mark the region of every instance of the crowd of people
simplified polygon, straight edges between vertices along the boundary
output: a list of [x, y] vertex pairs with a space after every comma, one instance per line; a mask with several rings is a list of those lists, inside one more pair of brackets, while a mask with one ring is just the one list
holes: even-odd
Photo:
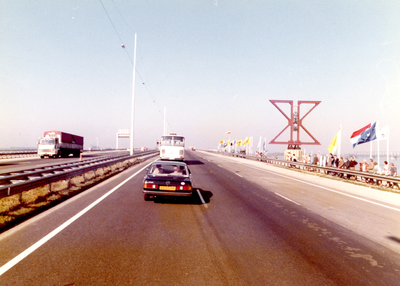
[[[392, 162], [389, 166], [388, 161], [384, 161], [384, 166], [382, 170], [377, 162], [374, 162], [372, 158], [368, 160], [370, 161], [362, 160], [359, 164], [352, 155], [350, 159], [341, 157], [340, 158], [330, 153], [325, 156], [318, 157], [317, 154], [312, 155], [305, 155], [300, 159], [293, 153], [288, 152], [286, 155], [285, 160], [295, 162], [299, 162], [312, 165], [316, 165], [326, 167], [335, 168], [339, 170], [342, 169], [356, 170], [362, 172], [380, 175], [391, 176], [397, 176], [397, 169]], [[399, 188], [398, 184], [392, 183], [388, 181], [384, 181], [370, 178], [367, 176], [361, 176], [349, 175], [334, 171], [327, 171], [326, 169], [325, 173], [333, 176], [337, 176], [344, 179], [360, 180], [366, 183], [392, 188], [396, 185], [397, 188]], [[319, 169], [312, 168], [312, 166], [303, 166], [304, 169], [310, 171], [316, 171]], [[294, 165], [289, 165], [292, 167], [297, 167]]]

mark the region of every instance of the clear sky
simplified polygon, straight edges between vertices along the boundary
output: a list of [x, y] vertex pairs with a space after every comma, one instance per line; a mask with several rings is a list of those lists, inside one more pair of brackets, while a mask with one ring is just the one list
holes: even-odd
[[[349, 136], [352, 132], [378, 119], [380, 127], [390, 125], [390, 151], [400, 151], [400, 0], [360, 1], [347, 0], [339, 1], [246, 1], [224, 0], [194, 1], [71, 0], [59, 1], [1, 0], [0, 5], [0, 148], [17, 147], [33, 147], [46, 130], [58, 130], [84, 136], [86, 149], [98, 143], [101, 148], [115, 147], [117, 129], [130, 129], [134, 43], [134, 33], [138, 36], [135, 99], [134, 147], [153, 147], [163, 132], [163, 114], [166, 107], [169, 131], [184, 135], [188, 145], [194, 145], [198, 148], [216, 148], [219, 141], [228, 139], [226, 132], [231, 131], [231, 139], [243, 139], [252, 135], [257, 142], [261, 136], [269, 142], [286, 126], [287, 121], [268, 100], [318, 100], [322, 102], [304, 120], [304, 125], [321, 144], [320, 146], [302, 146], [310, 151], [326, 153], [329, 144], [342, 124], [342, 152], [352, 152]], [[287, 145], [268, 145], [268, 151], [283, 151]], [[354, 151], [369, 151], [369, 143], [355, 147]], [[129, 147], [129, 139], [120, 139], [120, 146]], [[289, 134], [284, 134], [278, 139], [287, 140]], [[309, 137], [304, 135], [301, 140], [308, 141]]]

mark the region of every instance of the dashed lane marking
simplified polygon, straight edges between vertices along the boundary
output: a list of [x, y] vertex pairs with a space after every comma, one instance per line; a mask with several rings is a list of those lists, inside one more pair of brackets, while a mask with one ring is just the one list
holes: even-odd
[[280, 194], [275, 192], [275, 194], [293, 203], [297, 205], [301, 205], [301, 204], [294, 201]]
[[198, 190], [200, 189], [196, 189], [197, 192], [202, 203], [205, 207], [205, 208], [209, 208], [208, 207], [203, 198], [200, 191]]

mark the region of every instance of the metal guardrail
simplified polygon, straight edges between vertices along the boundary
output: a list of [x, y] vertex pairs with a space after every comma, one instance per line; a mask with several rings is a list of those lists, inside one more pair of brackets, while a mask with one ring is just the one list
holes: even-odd
[[227, 156], [238, 157], [258, 161], [290, 168], [294, 168], [301, 169], [315, 173], [326, 174], [331, 173], [347, 175], [351, 177], [360, 178], [365, 178], [374, 180], [379, 181], [385, 181], [400, 186], [400, 176], [393, 177], [395, 176], [380, 175], [367, 172], [363, 172], [354, 170], [346, 169], [340, 169], [332, 167], [325, 167], [317, 165], [298, 162], [289, 161], [270, 158], [263, 156], [262, 157], [258, 156], [251, 155], [233, 154], [211, 151], [211, 152], [222, 155]]
[[114, 157], [104, 157], [100, 159], [91, 159], [74, 163], [64, 164], [20, 171], [0, 174], [0, 198], [22, 193], [23, 191], [27, 191], [31, 189], [49, 184], [49, 190], [51, 190], [51, 184], [58, 181], [68, 179], [75, 176], [84, 174], [91, 171], [110, 166], [131, 159], [144, 156], [151, 156], [159, 154], [154, 150], [151, 151], [139, 152], [131, 156], [130, 155], [126, 155]]
[[0, 150], [0, 159], [10, 158], [19, 157], [25, 157], [37, 155], [37, 150], [12, 150], [8, 151], [4, 150]]
[[[37, 149], [29, 149], [27, 150], [0, 150], [0, 159], [6, 159], [13, 158], [26, 157], [33, 156], [37, 155]], [[127, 149], [100, 149], [98, 150], [84, 150], [83, 153], [99, 152], [116, 151], [127, 151]], [[134, 148], [134, 151], [140, 151], [141, 148]]]

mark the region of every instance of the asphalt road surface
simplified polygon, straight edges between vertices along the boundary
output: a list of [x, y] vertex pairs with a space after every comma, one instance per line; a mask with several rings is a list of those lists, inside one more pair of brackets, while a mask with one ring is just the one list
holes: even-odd
[[158, 199], [154, 201], [143, 201], [142, 182], [146, 166], [150, 161], [143, 163], [106, 181], [68, 201], [0, 235], [0, 285], [400, 285], [400, 227], [399, 223], [400, 205], [397, 194], [382, 195], [382, 192], [304, 174], [238, 158], [231, 158], [197, 151], [186, 153], [188, 166], [191, 170], [196, 191], [192, 198]]

